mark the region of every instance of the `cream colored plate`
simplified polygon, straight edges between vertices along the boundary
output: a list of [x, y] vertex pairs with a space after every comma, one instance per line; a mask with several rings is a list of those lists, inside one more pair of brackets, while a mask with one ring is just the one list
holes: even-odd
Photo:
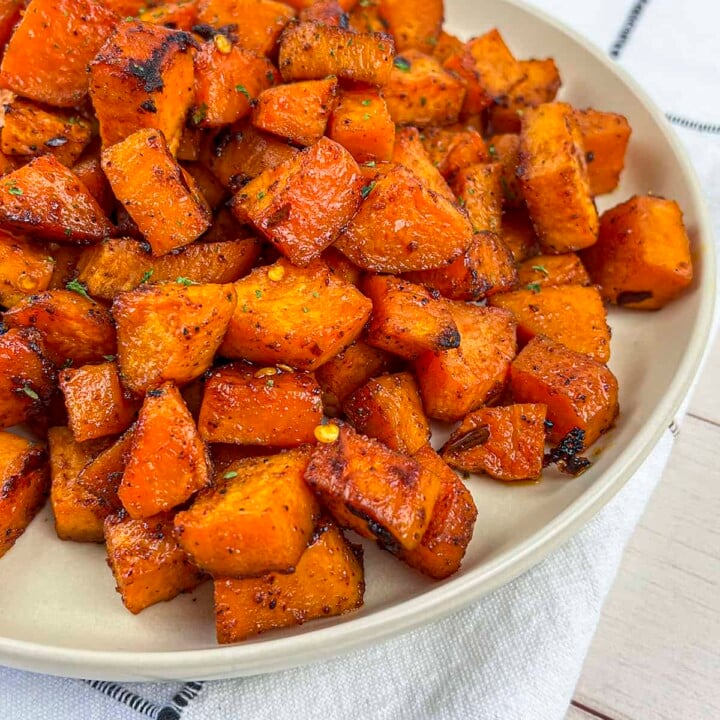
[[602, 198], [601, 209], [637, 193], [651, 192], [679, 200], [693, 244], [697, 278], [692, 292], [659, 313], [610, 312], [613, 339], [611, 367], [620, 380], [622, 413], [615, 430], [600, 442], [601, 451], [592, 469], [574, 481], [552, 475], [538, 485], [511, 487], [478, 477], [469, 481], [480, 511], [476, 531], [461, 573], [442, 583], [428, 580], [366, 543], [367, 603], [361, 612], [341, 618], [308, 624], [299, 629], [274, 633], [235, 646], [219, 647], [215, 645], [210, 583], [191, 594], [150, 608], [135, 618], [121, 605], [101, 547], [62, 542], [57, 539], [47, 509], [0, 562], [0, 664], [49, 673], [99, 679], [207, 679], [268, 672], [306, 663], [371, 643], [439, 618], [505, 583], [533, 565], [577, 531], [623, 486], [672, 420], [697, 371], [710, 331], [715, 293], [715, 270], [710, 227], [696, 178], [672, 130], [643, 92], [599, 51], [543, 14], [507, 0], [447, 0], [448, 29], [464, 36], [479, 34], [494, 26], [499, 27], [518, 58], [554, 56], [565, 81], [561, 96], [574, 104], [619, 112], [628, 117], [634, 130], [621, 188], [611, 197]]

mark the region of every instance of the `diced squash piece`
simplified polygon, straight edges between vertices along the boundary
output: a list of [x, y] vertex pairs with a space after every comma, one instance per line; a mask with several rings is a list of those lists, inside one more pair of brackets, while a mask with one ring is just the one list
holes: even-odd
[[446, 59], [455, 54], [462, 51], [465, 43], [456, 36], [443, 30], [441, 30], [432, 49], [433, 56], [437, 58], [439, 62], [444, 63]]
[[607, 367], [588, 356], [574, 351], [543, 336], [538, 336], [531, 340], [514, 361], [511, 368], [510, 387], [515, 401], [519, 403], [537, 403], [547, 405], [547, 418], [552, 424], [549, 436], [550, 441], [558, 442], [572, 430], [578, 428], [584, 432], [584, 447], [590, 447], [602, 433], [611, 427], [618, 413], [618, 386], [616, 378]]
[[240, 222], [249, 222], [295, 265], [306, 266], [331, 244], [356, 211], [361, 199], [361, 179], [357, 163], [343, 147], [324, 137], [317, 143], [290, 160], [272, 170], [268, 170], [244, 186], [232, 201], [233, 211]]
[[452, 124], [456, 122], [462, 108], [465, 95], [465, 86], [456, 76], [445, 70], [438, 60], [415, 49], [409, 49], [395, 57], [392, 71], [382, 91], [393, 121], [400, 125], [413, 125], [417, 127]]
[[363, 555], [361, 546], [348, 542], [339, 529], [330, 521], [324, 520], [316, 529], [308, 546], [291, 574], [270, 573], [257, 578], [215, 578], [215, 610], [217, 637], [219, 643], [233, 643], [272, 629], [297, 625], [315, 619], [340, 615], [362, 607], [364, 591]]
[[398, 555], [402, 560], [424, 574], [436, 579], [444, 579], [458, 571], [467, 548], [472, 538], [477, 515], [477, 510], [471, 494], [460, 479], [430, 446], [426, 445], [413, 456], [416, 461], [422, 465], [426, 472], [432, 473], [440, 478], [440, 491], [431, 516], [430, 522], [419, 545], [411, 551], [401, 551]]
[[457, 326], [444, 300], [436, 298], [424, 287], [392, 276], [376, 275], [365, 278], [361, 289], [373, 301], [373, 312], [367, 331], [367, 343], [410, 360], [415, 359], [424, 352], [435, 352], [459, 346], [460, 338]]
[[458, 130], [442, 128], [427, 128], [423, 133], [422, 140], [431, 162], [444, 177], [449, 180], [453, 179], [460, 170], [479, 163], [488, 163], [491, 159], [486, 145], [482, 137], [475, 129], [469, 128]]
[[584, 149], [591, 194], [596, 195], [612, 192], [617, 186], [624, 166], [625, 156], [631, 133], [631, 128], [626, 118], [621, 115], [588, 109], [582, 111], [576, 110], [574, 114], [582, 137], [582, 144]]
[[449, 265], [442, 268], [405, 273], [404, 277], [411, 281], [435, 290], [445, 297], [454, 300], [477, 301], [495, 294], [515, 289], [518, 283], [518, 276], [511, 251], [496, 233], [481, 232], [474, 235], [473, 241], [467, 251]]
[[510, 210], [504, 212], [502, 217], [501, 234], [502, 241], [510, 250], [516, 263], [539, 254], [537, 237], [531, 221], [525, 210]]
[[595, 246], [583, 252], [582, 259], [593, 281], [599, 285], [604, 299], [621, 306], [646, 310], [659, 309], [682, 293], [692, 283], [693, 271], [689, 240], [683, 221], [682, 211], [675, 201], [653, 196], [637, 196], [605, 212], [601, 217], [599, 240]]
[[132, 434], [132, 446], [118, 491], [118, 497], [132, 518], [146, 518], [161, 512], [167, 511], [185, 502], [196, 492], [206, 486], [210, 480], [207, 451], [193, 420], [176, 386], [172, 383], [166, 383], [157, 389], [148, 391]]
[[112, 227], [99, 205], [75, 174], [50, 155], [44, 155], [36, 158], [26, 165], [3, 177], [0, 183], [0, 229], [29, 233], [38, 238], [60, 242], [79, 243], [99, 242], [110, 235]]
[[610, 332], [602, 299], [597, 288], [577, 285], [545, 286], [530, 285], [532, 287], [493, 296], [489, 301], [491, 305], [507, 309], [513, 313], [518, 324], [518, 338], [521, 346], [537, 335], [544, 335], [578, 352], [586, 354], [601, 363], [607, 362], [610, 356]]
[[[315, 261], [305, 268], [298, 268], [281, 258], [273, 266], [256, 268], [248, 277], [235, 283], [238, 302], [220, 351], [221, 357], [242, 358], [262, 365], [287, 364], [298, 369], [313, 370], [334, 356], [358, 337], [371, 312], [372, 304], [352, 285], [339, 279], [320, 261]], [[274, 281], [271, 276], [280, 278]]]
[[211, 211], [195, 182], [173, 157], [162, 133], [153, 129], [143, 129], [136, 132], [117, 144], [105, 149], [102, 154], [102, 166], [115, 194], [126, 209], [151, 247], [154, 256], [159, 256], [195, 241], [211, 224]]
[[546, 252], [561, 253], [588, 247], [597, 241], [598, 227], [597, 211], [589, 191], [586, 165], [581, 136], [571, 107], [563, 103], [550, 103], [527, 109], [523, 114], [520, 147], [520, 164], [518, 172], [526, 204], [542, 247]]
[[334, 275], [339, 279], [345, 282], [358, 286], [363, 273], [363, 271], [355, 265], [338, 250], [332, 246], [324, 250], [320, 257], [322, 261], [326, 264]]
[[266, 89], [261, 92], [253, 109], [252, 122], [259, 129], [285, 138], [298, 145], [307, 146], [314, 144], [324, 135], [328, 119], [336, 104], [338, 92], [338, 83], [336, 78], [331, 77], [321, 80], [315, 80], [286, 84]]
[[364, 537], [377, 540], [388, 549], [412, 549], [418, 545], [428, 525], [439, 490], [441, 480], [435, 475], [427, 472], [413, 459], [390, 449], [378, 441], [358, 434], [349, 425], [341, 424], [338, 439], [331, 443], [319, 443], [315, 448], [305, 475], [306, 481], [317, 492], [326, 508], [340, 525], [354, 530]]
[[49, 490], [49, 470], [47, 453], [43, 447], [17, 435], [6, 432], [0, 432], [0, 559], [12, 547], [44, 504]]
[[424, 413], [417, 385], [411, 373], [404, 372], [392, 375], [385, 375], [370, 380], [344, 401], [343, 409], [349, 421], [360, 434], [378, 439], [393, 450], [412, 455], [429, 442], [430, 428]]
[[408, 170], [401, 166], [396, 166], [363, 187], [364, 201], [337, 241], [335, 246], [358, 266], [367, 270], [393, 273], [439, 267], [449, 264], [468, 248], [472, 240], [472, 228], [466, 217], [446, 198], [427, 188]]
[[[472, 117], [477, 122], [483, 124], [481, 119], [487, 109], [493, 102], [492, 98], [480, 82], [480, 77], [475, 65], [475, 61], [466, 44], [445, 58], [442, 62], [442, 67], [460, 81], [465, 91], [461, 110], [461, 114], [467, 123]], [[478, 130], [484, 129], [478, 126]]]
[[226, 187], [222, 184], [208, 168], [201, 164], [196, 162], [182, 162], [181, 166], [186, 173], [192, 177], [199, 192], [205, 200], [206, 204], [214, 211], [224, 204], [227, 199], [229, 194]]
[[66, 368], [59, 373], [59, 384], [64, 396], [68, 415], [68, 423], [76, 440], [80, 442], [110, 435], [116, 435], [123, 432], [131, 425], [138, 407], [137, 403], [127, 395], [121, 385], [116, 362], [105, 362], [97, 365], [87, 365], [77, 368]]
[[245, 577], [262, 575], [270, 571], [293, 572], [312, 537], [314, 526], [320, 513], [317, 501], [303, 479], [309, 460], [311, 449], [306, 447], [267, 457], [250, 458], [232, 463], [224, 473], [216, 477], [215, 486], [201, 493], [188, 510], [179, 512], [175, 519], [176, 532], [180, 543], [199, 566], [216, 576]]
[[591, 281], [589, 276], [579, 257], [574, 253], [568, 253], [561, 255], [541, 255], [521, 262], [518, 266], [518, 282], [521, 287], [534, 286], [589, 285]]
[[193, 101], [193, 62], [190, 52], [193, 41], [190, 34], [136, 21], [120, 23], [90, 65], [90, 94], [99, 125], [103, 147], [114, 145], [140, 129], [149, 128], [162, 132], [172, 153], [177, 150], [182, 132], [186, 114]]
[[0, 304], [6, 307], [11, 307], [29, 295], [44, 291], [49, 285], [52, 277], [54, 265], [53, 259], [48, 254], [46, 249], [26, 238], [0, 232]]
[[538, 480], [542, 472], [544, 455], [546, 406], [542, 404], [517, 404], [502, 407], [482, 408], [466, 416], [459, 427], [452, 433], [442, 451], [442, 458], [452, 467], [468, 472], [483, 472], [492, 477], [504, 481]]
[[96, 201], [107, 217], [115, 210], [116, 201], [109, 183], [101, 167], [100, 152], [91, 145], [87, 152], [71, 167], [72, 171], [87, 189]]
[[144, 285], [133, 291], [119, 294], [115, 299], [112, 309], [118, 332], [118, 360], [124, 384], [132, 391], [141, 393], [170, 380], [182, 386], [203, 374], [211, 365], [235, 308], [236, 297], [232, 284], [186, 285], [180, 282], [158, 285]]
[[482, 88], [493, 101], [500, 102], [513, 91], [526, 76], [526, 70], [510, 51], [497, 29], [493, 29], [483, 35], [472, 39], [467, 44], [467, 51], [472, 59], [473, 67]]
[[119, 293], [132, 290], [141, 285], [173, 281], [180, 277], [199, 284], [210, 283], [224, 284], [235, 281], [247, 273], [259, 257], [260, 244], [256, 238], [241, 238], [234, 240], [194, 243], [180, 250], [155, 258], [137, 241], [129, 239], [113, 239], [84, 250], [78, 262], [78, 280], [87, 286], [89, 294], [110, 301]]
[[179, 2], [171, 2], [159, 4], [152, 7], [145, 6], [145, 9], [140, 11], [138, 18], [141, 22], [160, 25], [173, 29], [181, 30], [189, 32], [197, 24], [198, 10], [198, 0], [182, 0]]
[[378, 33], [386, 33], [387, 29], [385, 21], [381, 19], [379, 12], [379, 0], [365, 0], [361, 3], [359, 2], [349, 11], [349, 27], [357, 33], [361, 34]]
[[76, 272], [78, 261], [85, 247], [77, 245], [63, 245], [52, 243], [48, 245], [48, 249], [54, 261], [54, 265], [53, 274], [48, 289], [51, 290], [65, 290], [70, 283], [71, 288], [83, 295], [84, 288], [80, 285], [71, 282], [76, 279]]
[[431, 418], [448, 421], [460, 420], [465, 415], [499, 396], [507, 383], [511, 362], [516, 352], [515, 323], [510, 312], [497, 308], [489, 308], [448, 301], [448, 305], [457, 324], [461, 338], [460, 346], [437, 354], [425, 353], [415, 362], [415, 372], [421, 392], [426, 413]]
[[461, 204], [466, 209], [475, 233], [489, 231], [495, 233], [500, 232], [502, 207], [502, 166], [498, 163], [472, 165], [461, 170], [457, 174], [453, 184], [453, 188]]
[[312, 374], [288, 372], [274, 367], [261, 368], [238, 363], [224, 366], [213, 372], [206, 381], [198, 424], [200, 435], [207, 442], [236, 443], [250, 445], [271, 445], [278, 448], [293, 447], [314, 441], [314, 429], [322, 421], [323, 411], [320, 388]]
[[508, 208], [524, 208], [524, 201], [522, 188], [517, 173], [520, 162], [520, 136], [516, 134], [504, 134], [492, 136], [489, 141], [489, 149], [493, 160], [502, 166], [502, 175], [501, 179], [504, 206]]
[[417, 0], [411, 4], [400, 0], [380, 0], [379, 5], [380, 17], [387, 23], [388, 31], [394, 36], [397, 52], [403, 52], [412, 48], [420, 50], [429, 54], [433, 53], [442, 28], [444, 17], [444, 5], [443, 0]]
[[455, 196], [438, 169], [433, 163], [420, 138], [420, 134], [416, 127], [399, 129], [395, 137], [395, 143], [392, 158], [393, 162], [404, 167], [409, 170], [429, 189], [446, 198], [451, 202], [456, 202]]
[[394, 44], [391, 36], [381, 33], [360, 34], [344, 28], [308, 22], [290, 25], [284, 32], [280, 41], [278, 66], [284, 81], [321, 79], [333, 74], [339, 79], [380, 86], [387, 84], [393, 66]]
[[88, 90], [87, 66], [97, 53], [117, 22], [116, 15], [101, 4], [92, 0], [33, 0], [24, 11], [20, 22], [7, 45], [0, 70], [0, 85], [22, 96], [54, 106], [69, 107], [81, 103]]

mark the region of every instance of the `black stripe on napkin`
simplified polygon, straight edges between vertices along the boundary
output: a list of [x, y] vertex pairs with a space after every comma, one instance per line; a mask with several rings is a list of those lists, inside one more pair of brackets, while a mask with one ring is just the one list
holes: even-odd
[[160, 706], [148, 700], [116, 683], [104, 681], [93, 681], [85, 680], [87, 684], [111, 698], [128, 706], [133, 710], [153, 720], [180, 720], [184, 708], [202, 691], [204, 684], [200, 682], [187, 682], [167, 705]]
[[703, 133], [716, 134], [720, 135], [720, 124], [699, 121], [668, 113], [667, 117], [670, 122], [675, 125], [687, 129], [697, 131]]
[[632, 4], [625, 21], [617, 36], [615, 41], [612, 46], [609, 53], [613, 59], [618, 59], [623, 49], [627, 43], [643, 11], [648, 4], [650, 0], [638, 0]]

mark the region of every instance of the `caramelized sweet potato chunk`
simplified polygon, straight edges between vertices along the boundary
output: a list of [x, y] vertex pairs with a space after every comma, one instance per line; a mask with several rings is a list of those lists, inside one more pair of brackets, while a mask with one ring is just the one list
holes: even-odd
[[503, 242], [510, 250], [516, 263], [539, 254], [537, 237], [531, 221], [525, 210], [511, 210], [503, 213], [501, 228], [501, 237]]
[[573, 429], [578, 428], [584, 432], [584, 446], [589, 447], [612, 425], [618, 412], [618, 387], [616, 378], [606, 366], [585, 355], [572, 350], [543, 336], [538, 336], [529, 342], [512, 364], [510, 382], [511, 391], [516, 402], [545, 404], [547, 408], [547, 418], [553, 425], [548, 438], [553, 442], [558, 442]]
[[573, 252], [560, 255], [540, 255], [521, 262], [518, 266], [518, 281], [521, 287], [533, 286], [590, 285], [590, 278], [578, 255]]
[[493, 29], [483, 35], [472, 39], [466, 45], [467, 51], [472, 59], [472, 67], [478, 77], [478, 82], [486, 94], [495, 102], [502, 102], [506, 96], [512, 92], [526, 76], [526, 71], [510, 51], [497, 29]]
[[218, 209], [227, 199], [229, 194], [226, 187], [222, 184], [208, 168], [201, 164], [196, 162], [182, 162], [181, 165], [184, 171], [192, 177], [199, 192], [205, 200], [208, 206], [214, 211]]
[[349, 27], [357, 33], [363, 34], [374, 33], [386, 33], [387, 29], [385, 21], [380, 17], [379, 10], [379, 0], [365, 0], [361, 3], [359, 2], [348, 12]]
[[425, 149], [421, 140], [419, 131], [414, 128], [402, 128], [396, 133], [392, 161], [398, 165], [402, 165], [409, 170], [429, 189], [446, 198], [451, 202], [456, 202], [456, 198], [452, 191]]
[[507, 481], [537, 480], [543, 470], [546, 406], [542, 404], [518, 404], [506, 406], [479, 409], [465, 417], [459, 427], [453, 432], [442, 451], [442, 457], [450, 466], [468, 472], [483, 472], [498, 480]]
[[0, 232], [0, 304], [6, 307], [11, 307], [15, 304], [29, 295], [44, 291], [49, 285], [52, 278], [54, 265], [53, 258], [49, 256], [46, 249], [26, 238], [12, 235], [8, 233]]
[[151, 7], [143, 4], [137, 18], [142, 22], [160, 25], [170, 28], [189, 32], [197, 24], [198, 14], [198, 0], [181, 0], [177, 2], [172, 2], [157, 4]]
[[459, 199], [461, 204], [466, 210], [475, 232], [489, 231], [495, 233], [500, 232], [502, 205], [502, 166], [497, 163], [472, 165], [463, 169], [458, 172], [453, 184], [453, 188]]
[[503, 203], [506, 208], [524, 208], [524, 201], [522, 187], [517, 174], [520, 161], [520, 136], [515, 134], [503, 134], [492, 136], [489, 141], [489, 150], [493, 160], [500, 164], [502, 169], [501, 181], [503, 193]]
[[436, 128], [428, 128], [423, 132], [422, 141], [424, 146], [434, 167], [448, 180], [452, 180], [459, 171], [470, 166], [488, 162], [492, 159], [482, 137], [477, 131], [471, 128], [458, 129]]
[[267, 457], [250, 458], [232, 463], [222, 475], [217, 477], [215, 487], [202, 492], [188, 510], [178, 513], [175, 519], [176, 532], [180, 543], [199, 566], [217, 576], [243, 577], [260, 576], [268, 572], [294, 572], [311, 539], [315, 523], [319, 516], [319, 505], [303, 479], [310, 455], [310, 448], [306, 447]]
[[100, 152], [93, 143], [89, 148], [72, 167], [72, 171], [87, 189], [103, 211], [108, 217], [115, 209], [116, 201], [109, 183], [101, 167]]
[[0, 4], [0, 52], [4, 51], [5, 47], [13, 32], [16, 24], [20, 17], [25, 5], [24, 0], [3, 0]]
[[310, 620], [344, 614], [362, 606], [365, 586], [364, 580], [362, 548], [346, 540], [340, 530], [330, 521], [324, 520], [317, 527], [308, 546], [291, 574], [270, 573], [257, 578], [216, 578], [215, 583], [215, 609], [217, 638], [219, 643], [233, 643], [275, 628], [299, 625]]
[[444, 17], [444, 5], [442, 0], [418, 0], [412, 3], [408, 3], [401, 0], [380, 0], [379, 5], [380, 16], [386, 23], [389, 31], [395, 39], [397, 52], [403, 52], [412, 48], [418, 49], [429, 54], [433, 53], [442, 28]]

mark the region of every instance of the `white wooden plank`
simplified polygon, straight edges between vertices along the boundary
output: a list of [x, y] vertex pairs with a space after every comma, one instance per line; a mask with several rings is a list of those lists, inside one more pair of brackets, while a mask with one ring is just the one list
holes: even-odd
[[688, 416], [662, 480], [628, 548], [617, 579], [603, 611], [602, 618], [576, 690], [577, 701], [616, 720], [705, 720], [720, 717], [720, 502], [720, 466], [717, 455], [720, 444], [720, 427]]
[[718, 333], [708, 357], [706, 365], [690, 403], [689, 412], [695, 415], [720, 424], [720, 333]]

